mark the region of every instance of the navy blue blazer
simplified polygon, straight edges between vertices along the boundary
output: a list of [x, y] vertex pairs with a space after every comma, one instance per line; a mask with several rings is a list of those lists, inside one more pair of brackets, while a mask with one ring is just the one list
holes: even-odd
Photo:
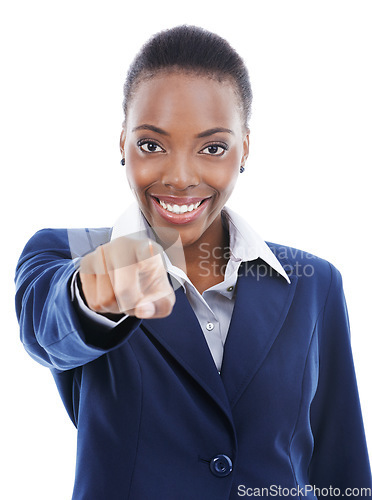
[[[325, 488], [338, 488], [341, 495], [350, 493], [349, 488], [371, 488], [371, 476], [349, 338], [349, 325], [340, 272], [329, 262], [292, 248], [268, 243], [289, 275], [291, 284], [260, 259], [241, 264], [236, 290], [236, 301], [226, 342], [221, 375], [217, 371], [196, 317], [182, 289], [177, 289], [174, 309], [167, 318], [144, 320], [130, 317], [107, 333], [81, 315], [70, 298], [70, 284], [76, 266], [71, 257], [67, 229], [46, 229], [34, 234], [24, 249], [16, 270], [16, 307], [23, 345], [36, 361], [50, 368], [67, 411], [78, 431], [76, 475], [73, 500], [218, 500], [233, 499], [259, 492], [262, 499], [288, 492], [292, 498], [324, 498]], [[95, 246], [110, 240], [110, 228], [91, 230]], [[353, 496], [372, 497], [370, 492], [355, 492]], [[310, 493], [310, 484], [319, 489]]]

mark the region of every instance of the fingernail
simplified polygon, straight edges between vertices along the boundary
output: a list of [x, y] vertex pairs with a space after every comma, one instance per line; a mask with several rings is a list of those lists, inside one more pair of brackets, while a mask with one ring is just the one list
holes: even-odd
[[143, 318], [147, 318], [153, 316], [155, 313], [155, 305], [151, 302], [147, 302], [149, 303], [144, 303], [138, 306], [137, 309], [139, 316]]

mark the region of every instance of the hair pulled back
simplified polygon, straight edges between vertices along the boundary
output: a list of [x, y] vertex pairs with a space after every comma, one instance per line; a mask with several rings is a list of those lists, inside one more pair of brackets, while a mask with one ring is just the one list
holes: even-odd
[[123, 108], [125, 116], [127, 115], [129, 103], [138, 84], [142, 81], [153, 77], [160, 72], [172, 70], [182, 72], [190, 72], [194, 74], [215, 78], [219, 81], [231, 81], [239, 97], [243, 122], [247, 127], [251, 112], [252, 92], [247, 68], [243, 60], [224, 38], [197, 26], [182, 25], [162, 31], [152, 36], [143, 46], [130, 66], [124, 86], [124, 95]]

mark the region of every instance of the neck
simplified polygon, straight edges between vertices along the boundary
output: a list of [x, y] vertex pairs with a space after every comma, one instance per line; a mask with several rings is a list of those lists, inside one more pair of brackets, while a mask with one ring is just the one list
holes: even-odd
[[[157, 240], [166, 250], [168, 256], [173, 265], [182, 269], [187, 275], [193, 283], [204, 281], [209, 283], [222, 281], [224, 277], [225, 268], [229, 259], [229, 234], [228, 229], [223, 225], [221, 213], [219, 215], [197, 241], [184, 247], [181, 240], [176, 241], [176, 233], [174, 241], [170, 244], [168, 231], [165, 232], [166, 238], [162, 238], [162, 234], [158, 227], [157, 236]], [[168, 244], [163, 243], [168, 240]]]
[[183, 248], [184, 251], [187, 274], [193, 283], [201, 278], [214, 277], [218, 282], [218, 278], [224, 277], [225, 268], [229, 258], [229, 234], [222, 222], [221, 213], [207, 230], [206, 230], [198, 241], [191, 245]]

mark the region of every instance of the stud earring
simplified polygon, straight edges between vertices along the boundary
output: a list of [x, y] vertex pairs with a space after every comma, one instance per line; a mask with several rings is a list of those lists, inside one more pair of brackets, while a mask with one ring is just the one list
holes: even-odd
[[246, 168], [242, 165], [241, 167], [240, 165], [240, 173], [243, 173], [245, 169]]
[[121, 164], [124, 165], [125, 165], [125, 160], [124, 156], [121, 160]]

